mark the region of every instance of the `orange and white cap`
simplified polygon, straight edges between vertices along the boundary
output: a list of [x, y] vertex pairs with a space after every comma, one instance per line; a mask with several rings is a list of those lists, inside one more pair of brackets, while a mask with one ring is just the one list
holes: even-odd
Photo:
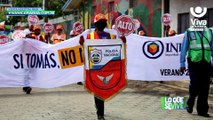
[[142, 30], [140, 30], [139, 33], [140, 37], [141, 36], [145, 35], [144, 31]]
[[106, 20], [107, 22], [106, 16], [103, 14], [100, 13], [96, 15], [94, 19], [94, 23], [98, 22], [100, 20]]
[[176, 33], [176, 31], [174, 30], [170, 30], [169, 35], [175, 35]]
[[33, 30], [39, 29], [40, 30], [41, 30], [41, 26], [37, 26], [39, 25], [35, 26], [34, 26]]
[[57, 25], [56, 29], [58, 30], [61, 29], [62, 30], [63, 29], [62, 25]]

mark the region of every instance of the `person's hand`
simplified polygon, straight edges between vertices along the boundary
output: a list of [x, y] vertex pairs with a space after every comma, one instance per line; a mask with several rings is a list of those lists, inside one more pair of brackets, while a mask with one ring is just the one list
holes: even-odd
[[120, 38], [123, 42], [124, 43], [126, 43], [126, 38], [123, 34]]
[[186, 69], [185, 67], [180, 67], [180, 72], [183, 73], [187, 70]]
[[34, 39], [36, 38], [32, 36], [32, 33], [29, 34], [25, 37], [29, 38]]
[[79, 44], [82, 45], [83, 45], [84, 41], [84, 37], [82, 36], [80, 36]]

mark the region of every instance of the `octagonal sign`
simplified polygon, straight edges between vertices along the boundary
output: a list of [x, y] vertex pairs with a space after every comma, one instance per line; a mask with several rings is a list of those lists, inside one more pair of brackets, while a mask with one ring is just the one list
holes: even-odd
[[39, 21], [39, 19], [37, 15], [29, 15], [28, 17], [28, 21], [29, 25], [37, 25]]
[[166, 26], [170, 25], [171, 21], [171, 15], [167, 13], [163, 15], [161, 19], [162, 23]]
[[53, 24], [49, 23], [45, 23], [43, 26], [44, 32], [47, 33], [51, 33], [54, 29], [54, 28]]
[[132, 18], [131, 16], [126, 15], [122, 15], [118, 17], [115, 22], [115, 29], [119, 34], [127, 36], [128, 35], [132, 33], [133, 33], [135, 27], [135, 23]]
[[7, 36], [3, 34], [4, 35], [0, 35], [0, 44], [4, 44], [8, 42], [9, 42], [9, 40], [8, 36]]
[[23, 30], [16, 30], [12, 35], [12, 39], [15, 40], [19, 40], [25, 37], [26, 36]]
[[75, 22], [73, 26], [76, 33], [77, 32], [79, 34], [80, 34], [84, 31], [84, 27], [82, 23], [78, 21], [76, 22]]

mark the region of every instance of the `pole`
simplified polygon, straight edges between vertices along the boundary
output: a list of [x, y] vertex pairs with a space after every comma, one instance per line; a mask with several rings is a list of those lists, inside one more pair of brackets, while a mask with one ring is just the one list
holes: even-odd
[[43, 7], [42, 7], [44, 11], [45, 9], [45, 0], [43, 0]]
[[[45, 34], [46, 42], [48, 45], [50, 37], [50, 33], [46, 33], [48, 34]], [[45, 17], [43, 18], [45, 23], [49, 22], [48, 21], [48, 18]], [[43, 0], [43, 6], [42, 7], [44, 11], [45, 9], [45, 0]]]

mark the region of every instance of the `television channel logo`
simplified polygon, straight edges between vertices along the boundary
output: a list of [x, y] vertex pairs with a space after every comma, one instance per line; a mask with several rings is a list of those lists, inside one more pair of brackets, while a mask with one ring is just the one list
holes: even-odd
[[162, 110], [182, 110], [186, 109], [186, 97], [182, 97], [178, 96], [174, 97], [169, 97], [163, 96], [165, 97], [161, 97], [161, 106]]
[[191, 18], [191, 22], [192, 24], [191, 29], [194, 31], [204, 31], [207, 25], [207, 20], [203, 19], [207, 12], [207, 8], [205, 7], [201, 8], [200, 6], [196, 6], [198, 7], [193, 8], [195, 7], [190, 7], [190, 12], [194, 18]]

